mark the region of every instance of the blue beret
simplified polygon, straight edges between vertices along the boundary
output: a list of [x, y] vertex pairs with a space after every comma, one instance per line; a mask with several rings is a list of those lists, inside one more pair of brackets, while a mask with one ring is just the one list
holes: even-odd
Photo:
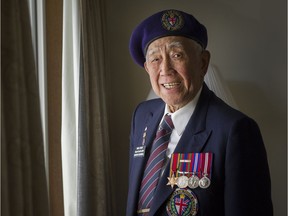
[[131, 35], [129, 47], [130, 53], [132, 57], [136, 63], [143, 67], [144, 66], [146, 51], [150, 43], [159, 38], [167, 36], [182, 36], [193, 39], [201, 45], [206, 50], [208, 40], [206, 27], [200, 23], [190, 14], [177, 10], [164, 10], [153, 15], [142, 21], [134, 30]]

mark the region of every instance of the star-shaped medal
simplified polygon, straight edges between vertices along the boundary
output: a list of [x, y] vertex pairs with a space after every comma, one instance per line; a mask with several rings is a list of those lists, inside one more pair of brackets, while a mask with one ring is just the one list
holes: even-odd
[[172, 187], [173, 189], [174, 185], [177, 185], [177, 181], [178, 177], [175, 177], [174, 174], [174, 172], [171, 177], [166, 177], [168, 178], [168, 182], [167, 185], [171, 185], [171, 189]]

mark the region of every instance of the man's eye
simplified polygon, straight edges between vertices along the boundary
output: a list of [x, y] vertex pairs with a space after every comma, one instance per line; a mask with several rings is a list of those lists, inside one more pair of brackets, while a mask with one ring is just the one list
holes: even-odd
[[151, 60], [151, 62], [155, 62], [159, 61], [159, 58], [155, 58]]
[[181, 54], [177, 53], [172, 56], [175, 58], [180, 58], [181, 56]]

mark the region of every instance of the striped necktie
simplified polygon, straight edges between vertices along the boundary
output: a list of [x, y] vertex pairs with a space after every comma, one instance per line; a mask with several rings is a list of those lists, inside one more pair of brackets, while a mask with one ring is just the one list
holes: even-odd
[[170, 115], [165, 115], [165, 116], [156, 134], [156, 138], [154, 140], [149, 158], [147, 163], [145, 169], [140, 189], [139, 198], [138, 209], [145, 209], [149, 208], [153, 199], [155, 189], [156, 189], [162, 168], [165, 156], [166, 149], [167, 149], [171, 134], [174, 127], [172, 120]]

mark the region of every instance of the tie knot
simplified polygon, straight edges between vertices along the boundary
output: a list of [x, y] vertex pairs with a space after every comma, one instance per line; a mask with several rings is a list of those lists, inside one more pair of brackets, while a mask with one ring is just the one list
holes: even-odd
[[167, 114], [164, 116], [164, 118], [161, 124], [160, 129], [162, 128], [168, 131], [172, 131], [174, 129], [174, 125], [172, 120], [171, 115]]

